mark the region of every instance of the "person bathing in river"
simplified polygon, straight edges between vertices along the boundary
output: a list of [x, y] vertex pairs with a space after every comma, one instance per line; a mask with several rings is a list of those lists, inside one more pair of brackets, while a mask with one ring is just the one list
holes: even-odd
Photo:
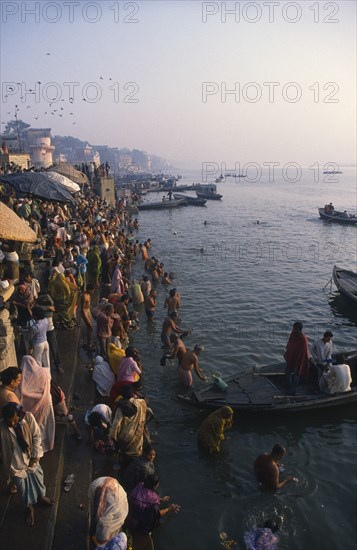
[[225, 440], [224, 431], [231, 428], [233, 423], [233, 412], [232, 408], [228, 406], [225, 406], [210, 414], [202, 423], [198, 430], [197, 435], [198, 444], [200, 448], [212, 454], [220, 451], [221, 441]]
[[152, 319], [154, 316], [156, 308], [156, 299], [157, 293], [155, 290], [151, 290], [149, 294], [145, 299], [145, 311], [148, 318], [148, 319]]
[[173, 284], [171, 283], [173, 282], [169, 276], [169, 275], [166, 271], [163, 275], [162, 282], [162, 284], [167, 285]]
[[191, 329], [183, 329], [178, 326], [175, 321], [176, 321], [178, 316], [176, 311], [172, 311], [164, 320], [162, 327], [161, 337], [161, 341], [165, 348], [169, 349], [170, 351], [172, 347], [170, 339], [171, 332], [182, 335], [186, 335], [190, 333]]
[[194, 350], [188, 350], [183, 354], [181, 363], [178, 370], [180, 380], [183, 385], [188, 388], [191, 388], [193, 383], [192, 374], [193, 370], [202, 381], [206, 381], [204, 374], [198, 363], [198, 358], [204, 349], [203, 346], [195, 345]]
[[181, 364], [183, 356], [186, 352], [187, 350], [185, 345], [179, 336], [175, 333], [173, 333], [170, 337], [172, 347], [170, 356], [168, 358], [172, 360], [176, 359], [177, 357], [178, 362], [178, 366]]
[[168, 314], [169, 316], [171, 312], [177, 312], [180, 306], [180, 296], [176, 289], [171, 289], [169, 293], [169, 297], [166, 298], [163, 306], [168, 308]]
[[288, 476], [284, 481], [280, 481], [280, 461], [286, 453], [286, 449], [277, 443], [270, 453], [263, 453], [258, 456], [254, 463], [254, 472], [257, 479], [258, 480], [263, 491], [275, 493], [278, 490], [283, 488], [288, 482], [294, 481], [294, 477]]

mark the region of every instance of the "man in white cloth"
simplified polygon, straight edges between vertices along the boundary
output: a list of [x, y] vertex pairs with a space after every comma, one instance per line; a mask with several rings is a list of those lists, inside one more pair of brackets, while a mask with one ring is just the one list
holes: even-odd
[[332, 356], [332, 343], [333, 333], [330, 331], [326, 331], [321, 339], [317, 341], [314, 341], [311, 352], [312, 353], [312, 357], [316, 365], [326, 367], [326, 361], [331, 360]]
[[319, 382], [322, 374], [326, 368], [332, 361], [332, 343], [333, 333], [330, 331], [326, 331], [323, 336], [320, 340], [314, 341], [311, 351], [312, 359], [317, 371], [317, 381]]
[[27, 506], [26, 517], [26, 523], [30, 526], [34, 526], [34, 506], [37, 502], [49, 506], [53, 505], [53, 500], [45, 496], [46, 492], [42, 470], [39, 461], [43, 454], [40, 429], [32, 413], [25, 413], [19, 404], [10, 402], [2, 408], [2, 418], [0, 422], [0, 445], [2, 457], [2, 467], [7, 480], [14, 483], [22, 501]]
[[343, 392], [347, 392], [351, 390], [351, 386], [352, 380], [350, 367], [345, 362], [345, 358], [343, 354], [338, 354], [336, 357], [337, 365], [329, 365], [326, 370], [322, 375], [320, 379], [320, 387], [321, 391], [331, 394], [339, 393]]

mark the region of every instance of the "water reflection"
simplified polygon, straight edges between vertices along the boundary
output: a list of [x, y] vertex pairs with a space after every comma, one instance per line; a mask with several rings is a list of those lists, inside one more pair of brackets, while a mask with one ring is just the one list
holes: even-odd
[[339, 294], [337, 294], [329, 298], [329, 304], [335, 317], [340, 318], [342, 317], [349, 320], [350, 324], [349, 326], [357, 326], [357, 311], [356, 304], [353, 305], [347, 298]]

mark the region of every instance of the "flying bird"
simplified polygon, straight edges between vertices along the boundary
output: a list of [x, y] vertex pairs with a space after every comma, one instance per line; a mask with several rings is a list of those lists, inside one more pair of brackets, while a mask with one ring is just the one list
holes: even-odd
[[103, 80], [103, 78], [104, 77], [100, 76], [100, 79]]
[[27, 106], [27, 109], [32, 108], [29, 106]]
[[34, 117], [36, 121], [37, 120], [38, 120], [39, 117]]
[[11, 91], [14, 91], [14, 88], [12, 86], [8, 88], [10, 92]]
[[46, 53], [47, 56], [52, 55], [50, 53]]

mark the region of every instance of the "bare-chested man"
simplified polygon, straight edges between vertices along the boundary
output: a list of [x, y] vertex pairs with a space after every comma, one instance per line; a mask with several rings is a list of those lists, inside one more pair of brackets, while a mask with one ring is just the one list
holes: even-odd
[[83, 320], [86, 327], [87, 332], [86, 337], [86, 350], [89, 355], [91, 350], [91, 345], [93, 330], [91, 311], [91, 296], [93, 292], [94, 288], [92, 285], [87, 285], [86, 291], [83, 293], [81, 301], [81, 316]]
[[145, 299], [145, 311], [148, 318], [148, 319], [152, 319], [154, 316], [156, 308], [156, 299], [157, 293], [155, 290], [151, 290], [149, 294]]
[[162, 344], [168, 349], [171, 350], [171, 345], [170, 336], [172, 332], [182, 335], [190, 333], [190, 329], [183, 329], [178, 326], [175, 322], [178, 316], [176, 311], [173, 311], [165, 318], [162, 326], [161, 339]]
[[143, 294], [144, 298], [150, 293], [151, 289], [151, 283], [147, 275], [144, 275], [140, 284], [141, 290]]
[[203, 381], [207, 380], [206, 379], [201, 368], [199, 367], [198, 360], [198, 356], [203, 352], [203, 346], [196, 345], [193, 350], [188, 350], [183, 354], [181, 362], [178, 370], [181, 383], [188, 388], [190, 388], [193, 382], [192, 375], [193, 370], [199, 378]]
[[260, 482], [262, 490], [273, 493], [282, 488], [289, 482], [294, 480], [293, 476], [289, 476], [283, 481], [279, 482], [280, 472], [279, 468], [280, 466], [279, 462], [286, 453], [286, 449], [277, 443], [273, 448], [270, 454], [268, 453], [263, 453], [258, 456], [254, 463], [254, 472], [257, 479]]
[[114, 310], [115, 314], [116, 312], [120, 317], [122, 324], [123, 330], [127, 333], [129, 329], [130, 323], [130, 318], [127, 305], [128, 306], [130, 299], [128, 294], [123, 294], [125, 295], [122, 295], [119, 301], [115, 303]]
[[182, 361], [183, 356], [186, 352], [187, 350], [185, 344], [177, 334], [173, 333], [170, 338], [172, 346], [171, 351], [171, 355], [167, 358], [171, 359], [175, 359], [177, 356], [178, 364], [179, 365], [180, 365]]
[[173, 312], [177, 312], [180, 306], [180, 296], [176, 289], [171, 289], [168, 297], [165, 299], [164, 306], [168, 308], [168, 315]]

